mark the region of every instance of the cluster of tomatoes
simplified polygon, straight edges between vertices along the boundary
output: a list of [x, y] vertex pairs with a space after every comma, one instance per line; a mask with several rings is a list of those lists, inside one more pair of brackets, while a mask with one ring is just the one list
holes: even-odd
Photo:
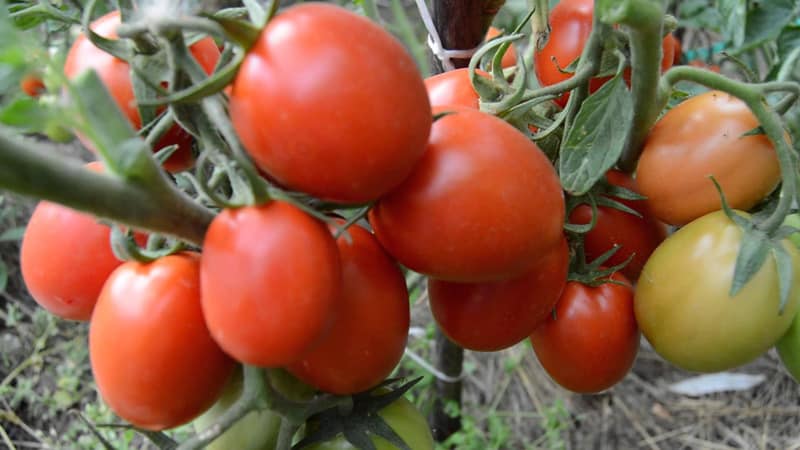
[[[617, 170], [606, 174], [604, 197], [619, 206], [577, 204], [568, 209], [557, 171], [535, 143], [512, 125], [481, 110], [466, 68], [424, 79], [403, 46], [378, 25], [336, 6], [312, 3], [289, 7], [270, 21], [246, 56], [229, 93], [230, 118], [250, 157], [272, 184], [344, 206], [369, 205], [368, 228], [356, 223], [342, 233], [343, 218], [323, 223], [292, 202], [274, 199], [262, 204], [221, 210], [209, 227], [200, 251], [177, 253], [148, 262], [119, 262], [109, 249], [109, 228], [92, 217], [42, 201], [32, 216], [22, 246], [22, 272], [31, 294], [43, 307], [67, 319], [90, 320], [90, 353], [93, 372], [102, 396], [119, 416], [144, 429], [166, 429], [185, 423], [212, 406], [237, 364], [283, 368], [315, 388], [343, 396], [368, 390], [390, 375], [403, 355], [409, 326], [408, 292], [400, 265], [427, 276], [431, 311], [446, 336], [467, 350], [498, 351], [530, 338], [537, 356], [554, 380], [575, 392], [599, 392], [621, 380], [634, 362], [642, 331], [658, 352], [678, 366], [697, 371], [721, 370], [745, 363], [770, 348], [787, 329], [799, 305], [795, 295], [779, 315], [777, 270], [768, 261], [736, 299], [727, 296], [742, 233], [720, 210], [720, 197], [706, 175], [713, 172], [733, 208], [748, 210], [770, 193], [781, 180], [774, 148], [764, 135], [741, 136], [759, 125], [743, 102], [719, 91], [698, 95], [667, 112], [650, 133], [634, 179]], [[552, 35], [547, 46], [536, 54], [536, 74], [544, 86], [571, 76], [561, 70], [579, 56], [591, 29], [592, 0], [562, 0], [551, 12]], [[81, 35], [72, 47], [64, 68], [68, 77], [94, 68], [135, 128], [142, 127], [126, 63], [101, 51]], [[177, 172], [192, 165], [191, 136], [176, 125], [154, 147], [179, 145], [164, 167]], [[597, 259], [616, 246], [620, 247], [604, 264], [624, 268], [599, 280], [570, 270], [570, 259]], [[190, 47], [197, 61], [210, 74], [220, 56], [214, 41], [204, 38]], [[93, 31], [112, 38], [120, 17], [114, 13], [93, 23]], [[579, 236], [565, 234], [565, 223], [588, 224], [594, 219], [595, 227]], [[666, 38], [662, 70], [673, 64], [675, 42]], [[643, 194], [645, 201], [616, 197], [614, 187]], [[800, 256], [792, 246], [786, 246], [799, 269]], [[684, 227], [668, 238], [666, 224]]]

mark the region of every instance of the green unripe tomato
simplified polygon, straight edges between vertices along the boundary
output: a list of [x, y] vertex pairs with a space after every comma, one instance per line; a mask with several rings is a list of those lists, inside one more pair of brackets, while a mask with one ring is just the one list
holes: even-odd
[[[776, 348], [782, 362], [788, 371], [796, 381], [800, 382], [800, 314], [795, 316], [791, 326], [781, 339], [776, 343]], [[794, 213], [785, 218], [784, 225], [800, 228], [800, 214]], [[800, 232], [791, 235], [789, 238], [795, 246], [800, 247]]]
[[[434, 443], [432, 434], [424, 416], [417, 410], [411, 402], [401, 397], [380, 411], [379, 414], [386, 422], [404, 441], [410, 450], [434, 450]], [[357, 450], [354, 446], [347, 441], [340, 434], [332, 439], [307, 447], [307, 450]], [[377, 450], [396, 450], [395, 446], [379, 436], [370, 436]]]
[[[279, 415], [269, 410], [261, 410], [248, 413], [220, 436], [204, 448], [208, 450], [272, 450], [276, 447], [281, 420]], [[195, 430], [200, 432], [208, 428], [238, 400], [242, 393], [243, 381], [241, 370], [237, 370], [228, 382], [222, 395], [214, 405], [193, 422]]]

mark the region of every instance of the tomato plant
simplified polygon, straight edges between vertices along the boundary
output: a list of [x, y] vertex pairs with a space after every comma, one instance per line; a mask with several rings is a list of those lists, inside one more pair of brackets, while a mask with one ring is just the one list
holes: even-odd
[[501, 120], [482, 112], [468, 109], [459, 109], [435, 122], [426, 153], [409, 178], [399, 187], [378, 201], [370, 212], [369, 219], [378, 239], [387, 251], [405, 266], [433, 277], [450, 281], [473, 282], [507, 279], [522, 274], [529, 264], [545, 254], [562, 238], [564, 203], [559, 181], [552, 166], [537, 146], [520, 132]]
[[348, 228], [349, 237], [342, 235], [337, 240], [342, 269], [342, 300], [331, 329], [322, 341], [299, 361], [289, 366], [288, 370], [300, 379], [321, 390], [340, 395], [345, 395], [365, 391], [375, 386], [390, 374], [403, 356], [407, 339], [410, 320], [408, 293], [402, 272], [381, 247], [373, 235], [358, 224]]
[[280, 201], [272, 201], [264, 205], [223, 210], [211, 223], [204, 241], [201, 273], [203, 312], [212, 336], [226, 352], [241, 362], [264, 367], [284, 366], [296, 362], [321, 341], [341, 308], [342, 272], [336, 244], [325, 226], [293, 205]]
[[781, 179], [779, 164], [773, 145], [764, 134], [744, 135], [759, 126], [758, 121], [745, 104], [736, 97], [717, 91], [711, 91], [690, 98], [667, 112], [655, 125], [648, 136], [637, 169], [636, 179], [642, 194], [646, 196], [654, 215], [662, 221], [676, 225], [682, 225], [708, 213], [721, 209], [720, 197], [708, 175], [713, 175], [721, 186], [727, 200], [732, 208], [748, 210], [772, 191]]
[[[515, 66], [517, 62], [517, 54], [516, 49], [512, 43], [504, 53], [502, 57], [501, 64], [502, 68], [509, 68]], [[496, 27], [489, 27], [486, 36], [487, 41], [499, 36], [504, 32]]]
[[210, 407], [221, 393], [234, 365], [232, 361], [213, 340], [204, 321], [200, 299], [200, 254], [184, 253], [167, 256], [150, 263], [127, 262], [114, 271], [104, 286], [92, 315], [89, 334], [89, 348], [92, 371], [101, 395], [115, 413], [138, 427], [151, 430], [172, 428], [189, 421]]
[[[608, 206], [598, 206], [595, 227], [584, 235], [584, 251], [587, 259], [594, 260], [618, 245], [618, 250], [605, 262], [609, 266], [615, 266], [623, 263], [632, 256], [631, 261], [620, 271], [630, 280], [637, 280], [642, 268], [650, 255], [667, 236], [666, 226], [653, 217], [647, 200], [629, 200], [612, 198], [638, 212], [642, 217]], [[634, 181], [630, 176], [618, 171], [609, 171], [606, 176], [611, 184], [636, 192], [637, 188]], [[591, 222], [592, 210], [590, 205], [582, 204], [573, 209], [569, 216], [570, 222], [576, 224], [587, 224]]]
[[[434, 443], [432, 435], [424, 416], [405, 398], [401, 397], [378, 412], [379, 416], [400, 436], [410, 449], [417, 450], [434, 450]], [[303, 448], [307, 450], [355, 450], [357, 449], [340, 434], [322, 442]], [[376, 450], [393, 450], [397, 448], [382, 437], [371, 435], [370, 439]]]
[[248, 151], [259, 167], [283, 185], [326, 199], [347, 203], [361, 203], [375, 199], [401, 183], [422, 155], [430, 129], [432, 119], [423, 81], [412, 58], [393, 36], [369, 20], [334, 5], [311, 3], [287, 8], [268, 24], [247, 56], [234, 82], [230, 102], [232, 120]]
[[[552, 29], [547, 44], [540, 50], [534, 52], [534, 69], [539, 82], [544, 86], [552, 85], [570, 78], [573, 74], [563, 71], [579, 58], [592, 30], [592, 19], [594, 12], [594, 0], [562, 0], [551, 9], [549, 21]], [[661, 70], [664, 71], [671, 67], [674, 57], [674, 40], [665, 37], [662, 46], [662, 55]], [[610, 77], [600, 77], [590, 80], [590, 92], [594, 92], [610, 79]], [[567, 92], [554, 101], [562, 107], [566, 105], [569, 96]], [[630, 77], [630, 72], [626, 70], [626, 80]]]
[[575, 281], [568, 282], [551, 316], [531, 334], [531, 344], [542, 366], [554, 381], [565, 388], [578, 393], [595, 393], [608, 389], [625, 377], [632, 366], [639, 348], [640, 334], [634, 314], [633, 290], [624, 276], [615, 273], [611, 278], [617, 283], [607, 282], [594, 287]]
[[[30, 294], [39, 305], [54, 314], [65, 319], [86, 321], [90, 319], [96, 301], [108, 276], [122, 263], [112, 252], [109, 227], [97, 218], [51, 202], [41, 201], [31, 215], [21, 245], [20, 265], [23, 279]], [[87, 166], [93, 170], [101, 170], [101, 163], [92, 163]], [[136, 237], [140, 244], [146, 243], [146, 236], [140, 234]]]
[[681, 368], [701, 372], [710, 372], [730, 369], [749, 362], [767, 351], [788, 329], [800, 303], [797, 295], [800, 282], [800, 253], [788, 242], [783, 246], [791, 255], [794, 273], [792, 290], [787, 304], [781, 314], [778, 276], [775, 260], [771, 256], [734, 298], [728, 294], [733, 280], [734, 267], [742, 242], [742, 230], [721, 211], [716, 211], [690, 223], [666, 239], [655, 251], [645, 265], [636, 290], [636, 317], [644, 335], [662, 357]]
[[525, 273], [520, 277], [505, 281], [478, 283], [456, 283], [433, 279], [428, 280], [430, 307], [435, 320], [447, 337], [465, 349], [480, 351], [498, 351], [509, 347], [527, 338], [539, 324], [545, 320], [560, 296], [566, 282], [570, 251], [564, 238], [547, 254], [534, 261]]
[[[74, 42], [68, 53], [64, 66], [66, 76], [72, 78], [87, 70], [95, 70], [113, 98], [133, 126], [138, 130], [142, 127], [141, 118], [136, 103], [130, 75], [130, 65], [125, 61], [117, 58], [95, 46], [82, 32]], [[192, 152], [192, 136], [176, 124], [155, 144], [154, 151], [174, 144], [178, 145], [178, 149], [165, 162], [164, 167], [171, 171], [179, 171], [190, 167], [194, 158]], [[192, 45], [189, 50], [206, 72], [211, 74], [220, 56], [219, 50], [212, 38], [204, 38]], [[120, 22], [119, 12], [115, 11], [99, 18], [92, 23], [91, 27], [94, 32], [108, 39], [116, 38], [116, 29]], [[80, 137], [85, 146], [92, 149], [92, 145], [88, 140]]]

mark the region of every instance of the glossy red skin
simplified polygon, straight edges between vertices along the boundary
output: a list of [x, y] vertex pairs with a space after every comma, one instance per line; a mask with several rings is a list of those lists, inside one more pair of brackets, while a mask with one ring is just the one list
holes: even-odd
[[[563, 0], [554, 6], [550, 13], [549, 22], [551, 26], [551, 33], [547, 44], [539, 51], [534, 52], [534, 69], [538, 79], [543, 86], [552, 85], [570, 78], [574, 74], [562, 72], [558, 69], [565, 69], [580, 56], [591, 32], [594, 0]], [[665, 38], [662, 47], [663, 55], [661, 65], [662, 72], [671, 67], [674, 56], [674, 41]], [[590, 80], [589, 91], [594, 92], [612, 77], [601, 77]], [[558, 105], [565, 107], [570, 93], [566, 93], [554, 100]], [[624, 75], [629, 84], [630, 76], [629, 68]]]
[[[140, 129], [142, 125], [136, 102], [130, 77], [130, 68], [127, 62], [116, 58], [93, 45], [82, 32], [77, 38], [68, 52], [64, 67], [64, 73], [68, 78], [72, 78], [87, 70], [94, 69], [110, 92], [112, 97], [135, 129]], [[186, 169], [193, 164], [192, 145], [193, 137], [176, 124], [154, 145], [154, 151], [177, 143], [179, 147], [163, 165], [168, 170], [174, 172]], [[204, 38], [189, 47], [192, 54], [207, 73], [211, 74], [221, 54], [212, 38]], [[105, 38], [117, 38], [116, 28], [120, 23], [119, 11], [114, 11], [92, 22], [91, 29]], [[77, 136], [88, 149], [93, 149], [92, 144], [82, 136]]]
[[46, 88], [44, 83], [40, 77], [33, 74], [25, 75], [20, 82], [20, 87], [23, 92], [27, 95], [31, 97], [38, 97], [44, 92]]
[[480, 97], [474, 89], [469, 76], [469, 70], [466, 68], [461, 68], [428, 77], [424, 81], [432, 108], [447, 106], [453, 106], [464, 107], [478, 110]]
[[363, 203], [377, 198], [403, 181], [423, 153], [432, 122], [430, 107], [422, 79], [414, 62], [400, 42], [380, 27], [365, 18], [334, 5], [318, 3], [306, 3], [287, 8], [268, 24], [246, 57], [234, 82], [230, 101], [231, 119], [247, 150], [258, 166], [283, 185], [329, 200], [345, 203]]
[[90, 323], [89, 346], [92, 371], [102, 397], [116, 414], [138, 427], [150, 430], [168, 429], [188, 422], [212, 405], [220, 394], [234, 366], [233, 362], [212, 339], [203, 319], [200, 298], [200, 254], [184, 253], [161, 258], [151, 263], [128, 262], [118, 268], [109, 278], [99, 298]]
[[[584, 235], [584, 249], [588, 261], [594, 260], [613, 248], [614, 244], [621, 246], [605, 264], [611, 266], [622, 264], [633, 254], [631, 261], [620, 271], [630, 280], [637, 280], [646, 261], [655, 249], [667, 237], [667, 227], [654, 217], [646, 200], [626, 200], [613, 198], [642, 214], [642, 218], [611, 207], [599, 206], [597, 210], [597, 220], [594, 228]], [[612, 170], [607, 173], [607, 178], [610, 183], [638, 192], [635, 182], [631, 177], [621, 172]], [[570, 223], [579, 224], [588, 224], [591, 220], [591, 206], [583, 204], [573, 209], [569, 217]]]
[[[555, 316], [551, 315], [531, 336], [532, 345], [540, 363], [554, 381], [566, 389], [579, 393], [596, 393], [608, 389], [625, 377], [632, 366], [639, 348], [640, 334], [634, 315], [633, 291], [632, 287], [608, 283], [595, 288], [570, 280], [565, 288], [555, 310]], [[615, 274], [614, 279], [628, 283], [622, 275]]]
[[654, 215], [662, 221], [674, 225], [684, 225], [704, 215], [721, 209], [720, 195], [708, 175], [713, 175], [722, 188], [728, 203], [735, 209], [748, 210], [772, 192], [781, 180], [779, 160], [773, 145], [766, 135], [743, 136], [758, 126], [758, 121], [744, 102], [728, 94], [718, 91], [709, 91], [690, 98], [671, 109], [658, 120], [649, 133], [637, 165], [636, 178], [642, 194], [646, 196]]
[[280, 367], [296, 362], [315, 346], [328, 330], [341, 305], [342, 275], [336, 243], [324, 225], [291, 204], [280, 201], [272, 201], [263, 205], [224, 210], [212, 221], [204, 240], [201, 276], [203, 311], [212, 336], [228, 354], [243, 363], [265, 367]]
[[347, 395], [368, 390], [387, 378], [400, 361], [404, 353], [410, 322], [410, 311], [405, 278], [396, 263], [388, 256], [372, 234], [360, 226], [354, 225], [347, 229], [352, 242], [343, 235], [336, 240], [342, 264], [343, 288], [342, 302], [332, 327], [319, 344], [300, 361], [287, 367], [290, 372], [301, 380], [323, 391], [339, 395]]
[[561, 242], [548, 254], [534, 262], [527, 272], [520, 277], [505, 281], [482, 283], [455, 283], [432, 279], [428, 281], [430, 308], [437, 323], [448, 338], [465, 349], [477, 351], [498, 351], [512, 346], [528, 337], [546, 318], [558, 300], [566, 283], [569, 261], [569, 251], [566, 240], [562, 238]]
[[[98, 297], [107, 278], [123, 262], [116, 258], [110, 247], [110, 227], [100, 223], [98, 218], [51, 202], [41, 201], [36, 207], [28, 222], [21, 246], [21, 272], [28, 291], [38, 304], [53, 314], [65, 319], [84, 321], [89, 320]], [[92, 170], [100, 171], [102, 166], [98, 161], [86, 166]], [[140, 234], [136, 240], [145, 245], [147, 237]]]
[[559, 180], [553, 167], [537, 146], [509, 124], [489, 114], [469, 109], [447, 107], [452, 113], [436, 121], [425, 155], [409, 178], [398, 188], [379, 200], [370, 212], [369, 219], [378, 239], [386, 250], [403, 265], [431, 277], [462, 282], [496, 281], [521, 275], [531, 263], [545, 254], [561, 239], [564, 217], [564, 200]]

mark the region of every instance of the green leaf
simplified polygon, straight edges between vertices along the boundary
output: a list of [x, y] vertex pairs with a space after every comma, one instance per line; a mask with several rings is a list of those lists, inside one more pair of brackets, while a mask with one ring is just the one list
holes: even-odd
[[573, 195], [581, 195], [587, 192], [619, 159], [627, 133], [627, 125], [632, 119], [632, 103], [631, 96], [621, 76], [616, 76], [588, 98], [582, 105], [562, 145], [561, 156], [559, 163], [559, 171], [563, 188]]
[[741, 0], [717, 0], [717, 8], [721, 17], [721, 27], [720, 31], [726, 40], [732, 43], [732, 47], [740, 47], [745, 40], [745, 35], [747, 20], [747, 13], [746, 2]]
[[729, 294], [732, 297], [738, 294], [742, 289], [762, 266], [770, 250], [770, 243], [768, 237], [762, 232], [749, 224], [743, 230], [744, 234], [735, 265], [733, 280]]
[[4, 293], [7, 286], [8, 278], [8, 270], [7, 266], [3, 260], [0, 260], [0, 293]]
[[741, 50], [748, 50], [775, 39], [781, 34], [781, 30], [791, 22], [796, 7], [795, 0], [771, 0], [767, 1], [753, 2], [753, 7], [748, 13], [746, 21], [745, 35], [744, 40], [741, 44]]
[[178, 447], [178, 443], [167, 435], [165, 433], [139, 429], [137, 427], [136, 431], [143, 435], [161, 450], [172, 450]]
[[13, 100], [0, 111], [0, 123], [23, 129], [30, 132], [41, 131], [46, 122], [50, 119], [50, 113], [46, 108], [42, 107], [38, 100], [25, 96], [19, 96]]
[[796, 48], [800, 47], [800, 25], [791, 25], [784, 28], [783, 29], [777, 39], [779, 59], [783, 60]]
[[782, 245], [781, 241], [773, 244], [772, 253], [776, 263], [776, 268], [778, 272], [780, 297], [779, 314], [783, 313], [786, 305], [788, 302], [792, 287], [794, 283], [794, 264], [791, 256]]
[[16, 227], [3, 231], [0, 235], [0, 242], [13, 242], [20, 241], [24, 235], [25, 231], [25, 227], [21, 226], [20, 227]]

